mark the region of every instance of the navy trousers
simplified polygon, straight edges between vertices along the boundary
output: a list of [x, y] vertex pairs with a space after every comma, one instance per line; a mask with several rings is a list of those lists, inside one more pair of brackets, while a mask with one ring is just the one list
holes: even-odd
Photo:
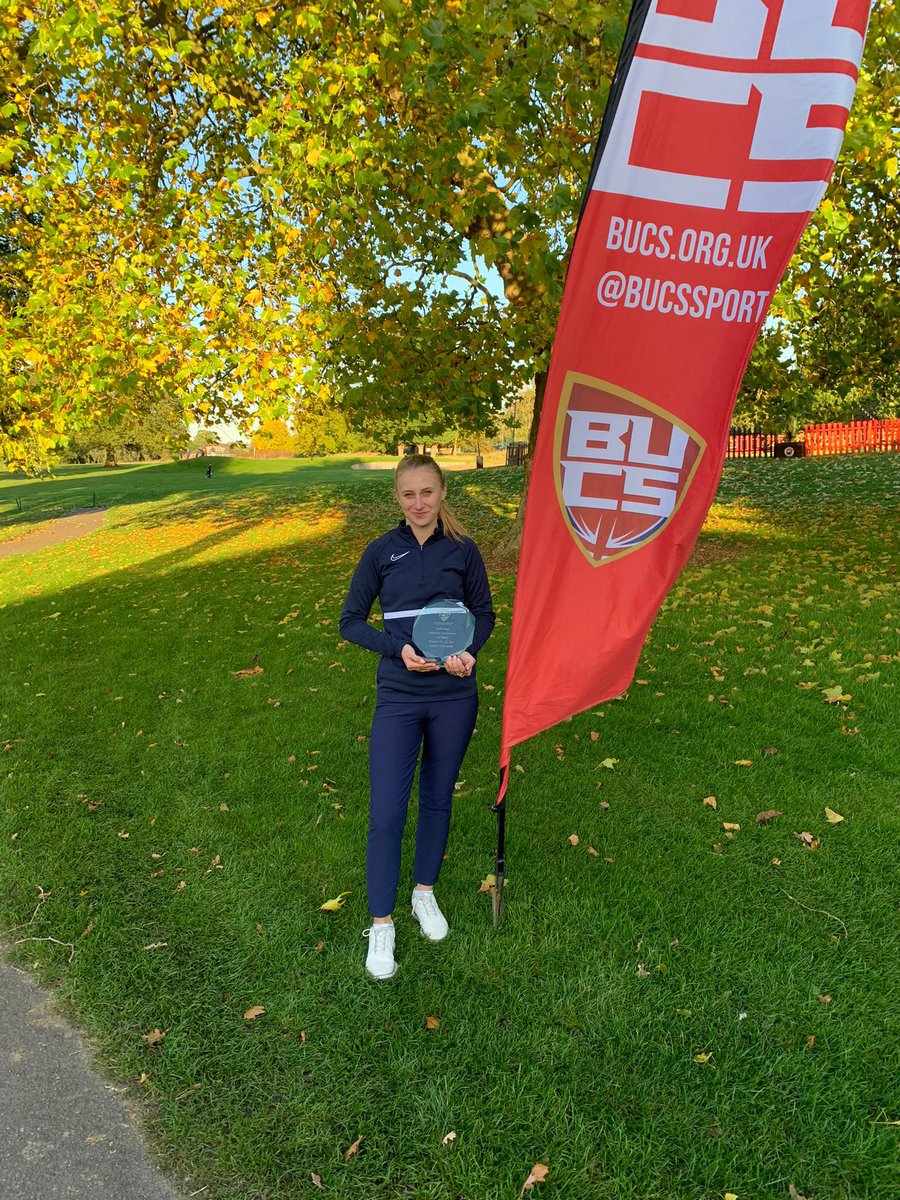
[[370, 737], [370, 812], [366, 864], [370, 912], [375, 918], [392, 914], [398, 888], [402, 837], [406, 820], [410, 792], [420, 749], [422, 753], [419, 778], [419, 802], [413, 882], [433, 886], [437, 881], [448, 838], [454, 786], [475, 725], [478, 705], [477, 693], [460, 699], [423, 702], [377, 702]]

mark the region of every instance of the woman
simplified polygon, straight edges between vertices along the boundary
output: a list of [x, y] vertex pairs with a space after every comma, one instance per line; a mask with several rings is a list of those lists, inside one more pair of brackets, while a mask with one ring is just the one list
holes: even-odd
[[[446, 486], [441, 469], [431, 456], [414, 454], [403, 458], [396, 469], [394, 493], [403, 515], [399, 525], [368, 544], [355, 570], [339, 623], [341, 636], [381, 655], [377, 671], [377, 698], [370, 739], [370, 818], [366, 860], [368, 897], [372, 917], [366, 968], [372, 977], [383, 980], [395, 974], [393, 910], [398, 886], [402, 837], [416, 761], [422, 748], [412, 910], [424, 936], [436, 942], [448, 934], [448, 924], [433, 896], [447, 841], [454, 787], [476, 720], [478, 702], [474, 658], [491, 633], [495, 619], [485, 567], [475, 543], [465, 535], [445, 503]], [[448, 598], [462, 601], [476, 618], [471, 645], [440, 666], [422, 657], [412, 642], [412, 625], [419, 610], [429, 602]], [[367, 621], [375, 598], [382, 607], [384, 629], [375, 629]]]

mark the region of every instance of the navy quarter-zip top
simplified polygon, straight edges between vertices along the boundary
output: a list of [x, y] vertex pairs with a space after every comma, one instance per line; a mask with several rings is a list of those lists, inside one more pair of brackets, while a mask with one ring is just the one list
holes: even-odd
[[[468, 536], [457, 541], [445, 533], [441, 522], [421, 547], [412, 529], [402, 519], [399, 525], [368, 544], [353, 575], [338, 625], [342, 637], [382, 656], [377, 671], [378, 700], [449, 699], [472, 695], [477, 689], [475, 670], [468, 678], [453, 677], [443, 670], [428, 673], [408, 671], [400, 656], [404, 646], [413, 643], [412, 630], [416, 614], [429, 602], [448, 598], [462, 601], [475, 616], [475, 628], [469, 652], [476, 656], [494, 628], [495, 618], [486, 571], [478, 548]], [[379, 630], [368, 622], [375, 599], [381, 604], [384, 628]]]

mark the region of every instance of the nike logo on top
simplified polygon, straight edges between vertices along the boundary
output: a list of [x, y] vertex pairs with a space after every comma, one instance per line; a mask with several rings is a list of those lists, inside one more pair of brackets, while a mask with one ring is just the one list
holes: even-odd
[[409, 550], [398, 555], [391, 554], [391, 561], [397, 561], [406, 555], [411, 552]]

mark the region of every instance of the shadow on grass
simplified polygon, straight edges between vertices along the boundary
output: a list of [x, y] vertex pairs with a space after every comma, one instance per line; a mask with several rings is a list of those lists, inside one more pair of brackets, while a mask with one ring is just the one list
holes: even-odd
[[[95, 502], [98, 507], [127, 506], [151, 502], [184, 499], [194, 494], [207, 499], [218, 499], [222, 494], [249, 493], [263, 489], [294, 489], [320, 483], [354, 483], [366, 475], [351, 468], [360, 458], [348, 456], [330, 459], [297, 460], [289, 459], [261, 460], [231, 458], [199, 459], [146, 464], [131, 464], [110, 468], [92, 465], [59, 467], [54, 478], [28, 479], [21, 477], [0, 479], [0, 529], [13, 529], [44, 521], [75, 507], [87, 507]], [[212, 465], [214, 475], [208, 480], [205, 474], [207, 465]]]

